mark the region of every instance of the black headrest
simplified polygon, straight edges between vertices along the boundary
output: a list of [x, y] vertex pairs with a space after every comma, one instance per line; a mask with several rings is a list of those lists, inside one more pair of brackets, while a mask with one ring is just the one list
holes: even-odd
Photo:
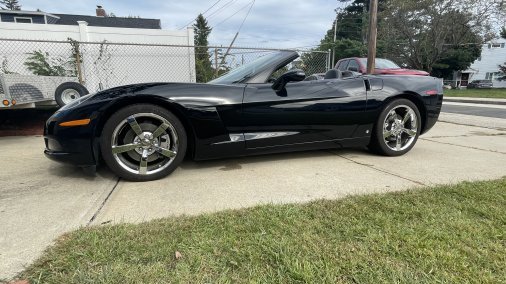
[[341, 77], [341, 71], [336, 69], [330, 69], [330, 70], [326, 72], [324, 79], [337, 79]]

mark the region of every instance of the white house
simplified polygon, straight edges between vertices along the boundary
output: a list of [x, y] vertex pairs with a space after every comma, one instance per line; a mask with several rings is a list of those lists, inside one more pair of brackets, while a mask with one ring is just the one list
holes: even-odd
[[467, 86], [467, 83], [476, 80], [492, 80], [494, 87], [501, 88], [506, 88], [506, 81], [500, 81], [497, 79], [499, 76], [499, 69], [498, 65], [503, 65], [506, 61], [506, 39], [500, 39], [493, 40], [483, 45], [481, 55], [476, 61], [472, 63], [469, 69], [464, 71], [456, 72], [455, 71], [454, 78], [459, 86]]
[[[20, 74], [30, 74], [25, 65], [27, 54], [36, 50], [51, 53], [62, 52], [63, 47], [70, 55], [72, 51], [68, 43], [54, 43], [38, 41], [66, 41], [70, 38], [77, 41], [87, 43], [81, 49], [82, 72], [86, 87], [92, 92], [99, 89], [134, 83], [155, 82], [195, 82], [195, 57], [193, 45], [193, 28], [176, 31], [161, 29], [160, 19], [108, 17], [103, 9], [99, 5], [96, 16], [60, 14], [55, 14], [36, 11], [18, 11], [0, 10], [0, 60], [5, 59], [8, 63], [8, 69]], [[108, 43], [121, 43], [117, 45], [110, 45], [110, 58], [102, 66], [98, 66], [97, 59], [102, 51], [104, 41]]]

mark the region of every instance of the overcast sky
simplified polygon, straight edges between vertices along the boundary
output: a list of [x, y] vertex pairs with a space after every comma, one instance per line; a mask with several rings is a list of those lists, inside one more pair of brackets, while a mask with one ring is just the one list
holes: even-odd
[[[339, 5], [337, 0], [256, 0], [236, 42], [236, 46], [267, 47], [298, 47], [314, 45], [318, 43], [332, 24], [335, 14], [334, 10]], [[122, 0], [102, 0], [98, 2], [86, 0], [19, 0], [23, 10], [36, 10], [37, 8], [50, 13], [59, 13], [95, 15], [95, 5], [103, 5], [107, 13], [113, 12], [116, 16], [126, 16], [131, 15], [146, 18], [154, 18], [161, 19], [163, 29], [178, 29], [185, 25], [199, 14], [205, 11], [218, 0]], [[245, 16], [252, 0], [222, 0], [206, 13], [210, 26], [214, 27], [210, 37], [210, 44], [225, 45], [229, 44]]]

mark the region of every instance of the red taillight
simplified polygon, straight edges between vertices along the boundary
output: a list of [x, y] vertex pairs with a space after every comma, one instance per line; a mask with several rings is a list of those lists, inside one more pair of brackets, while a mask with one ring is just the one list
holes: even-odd
[[428, 95], [437, 95], [438, 93], [438, 91], [434, 89], [432, 90], [427, 90], [425, 93]]

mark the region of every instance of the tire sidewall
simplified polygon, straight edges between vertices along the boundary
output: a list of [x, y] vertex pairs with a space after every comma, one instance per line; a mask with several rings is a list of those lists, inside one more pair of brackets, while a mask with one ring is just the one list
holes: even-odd
[[[408, 152], [413, 148], [417, 141], [421, 131], [421, 118], [420, 113], [418, 109], [415, 104], [411, 101], [406, 99], [397, 99], [387, 104], [379, 116], [376, 123], [374, 139], [375, 139], [374, 143], [377, 151], [381, 154], [388, 156], [398, 156], [403, 155]], [[395, 151], [389, 148], [385, 143], [383, 137], [383, 124], [386, 117], [391, 110], [395, 107], [400, 105], [405, 105], [410, 107], [415, 112], [417, 119], [417, 132], [416, 136], [414, 140], [409, 147], [401, 151]]]
[[[162, 178], [168, 175], [176, 169], [182, 161], [184, 159], [187, 147], [187, 136], [183, 125], [179, 119], [172, 113], [166, 109], [152, 104], [134, 104], [121, 109], [114, 113], [107, 121], [104, 126], [100, 140], [100, 146], [102, 157], [109, 168], [117, 175], [125, 179], [133, 181], [148, 181]], [[127, 118], [127, 117], [137, 113], [152, 113], [160, 116], [169, 121], [175, 129], [178, 139], [179, 148], [177, 149], [177, 153], [170, 165], [162, 171], [149, 175], [141, 175], [132, 173], [122, 168], [117, 162], [112, 153], [111, 143], [114, 130], [117, 126], [120, 123]]]
[[79, 93], [80, 97], [87, 95], [89, 93], [87, 89], [82, 85], [78, 83], [74, 82], [66, 82], [61, 84], [56, 88], [55, 93], [55, 100], [60, 107], [62, 107], [66, 105], [67, 104], [63, 101], [62, 96], [64, 91], [70, 89], [77, 91]]

